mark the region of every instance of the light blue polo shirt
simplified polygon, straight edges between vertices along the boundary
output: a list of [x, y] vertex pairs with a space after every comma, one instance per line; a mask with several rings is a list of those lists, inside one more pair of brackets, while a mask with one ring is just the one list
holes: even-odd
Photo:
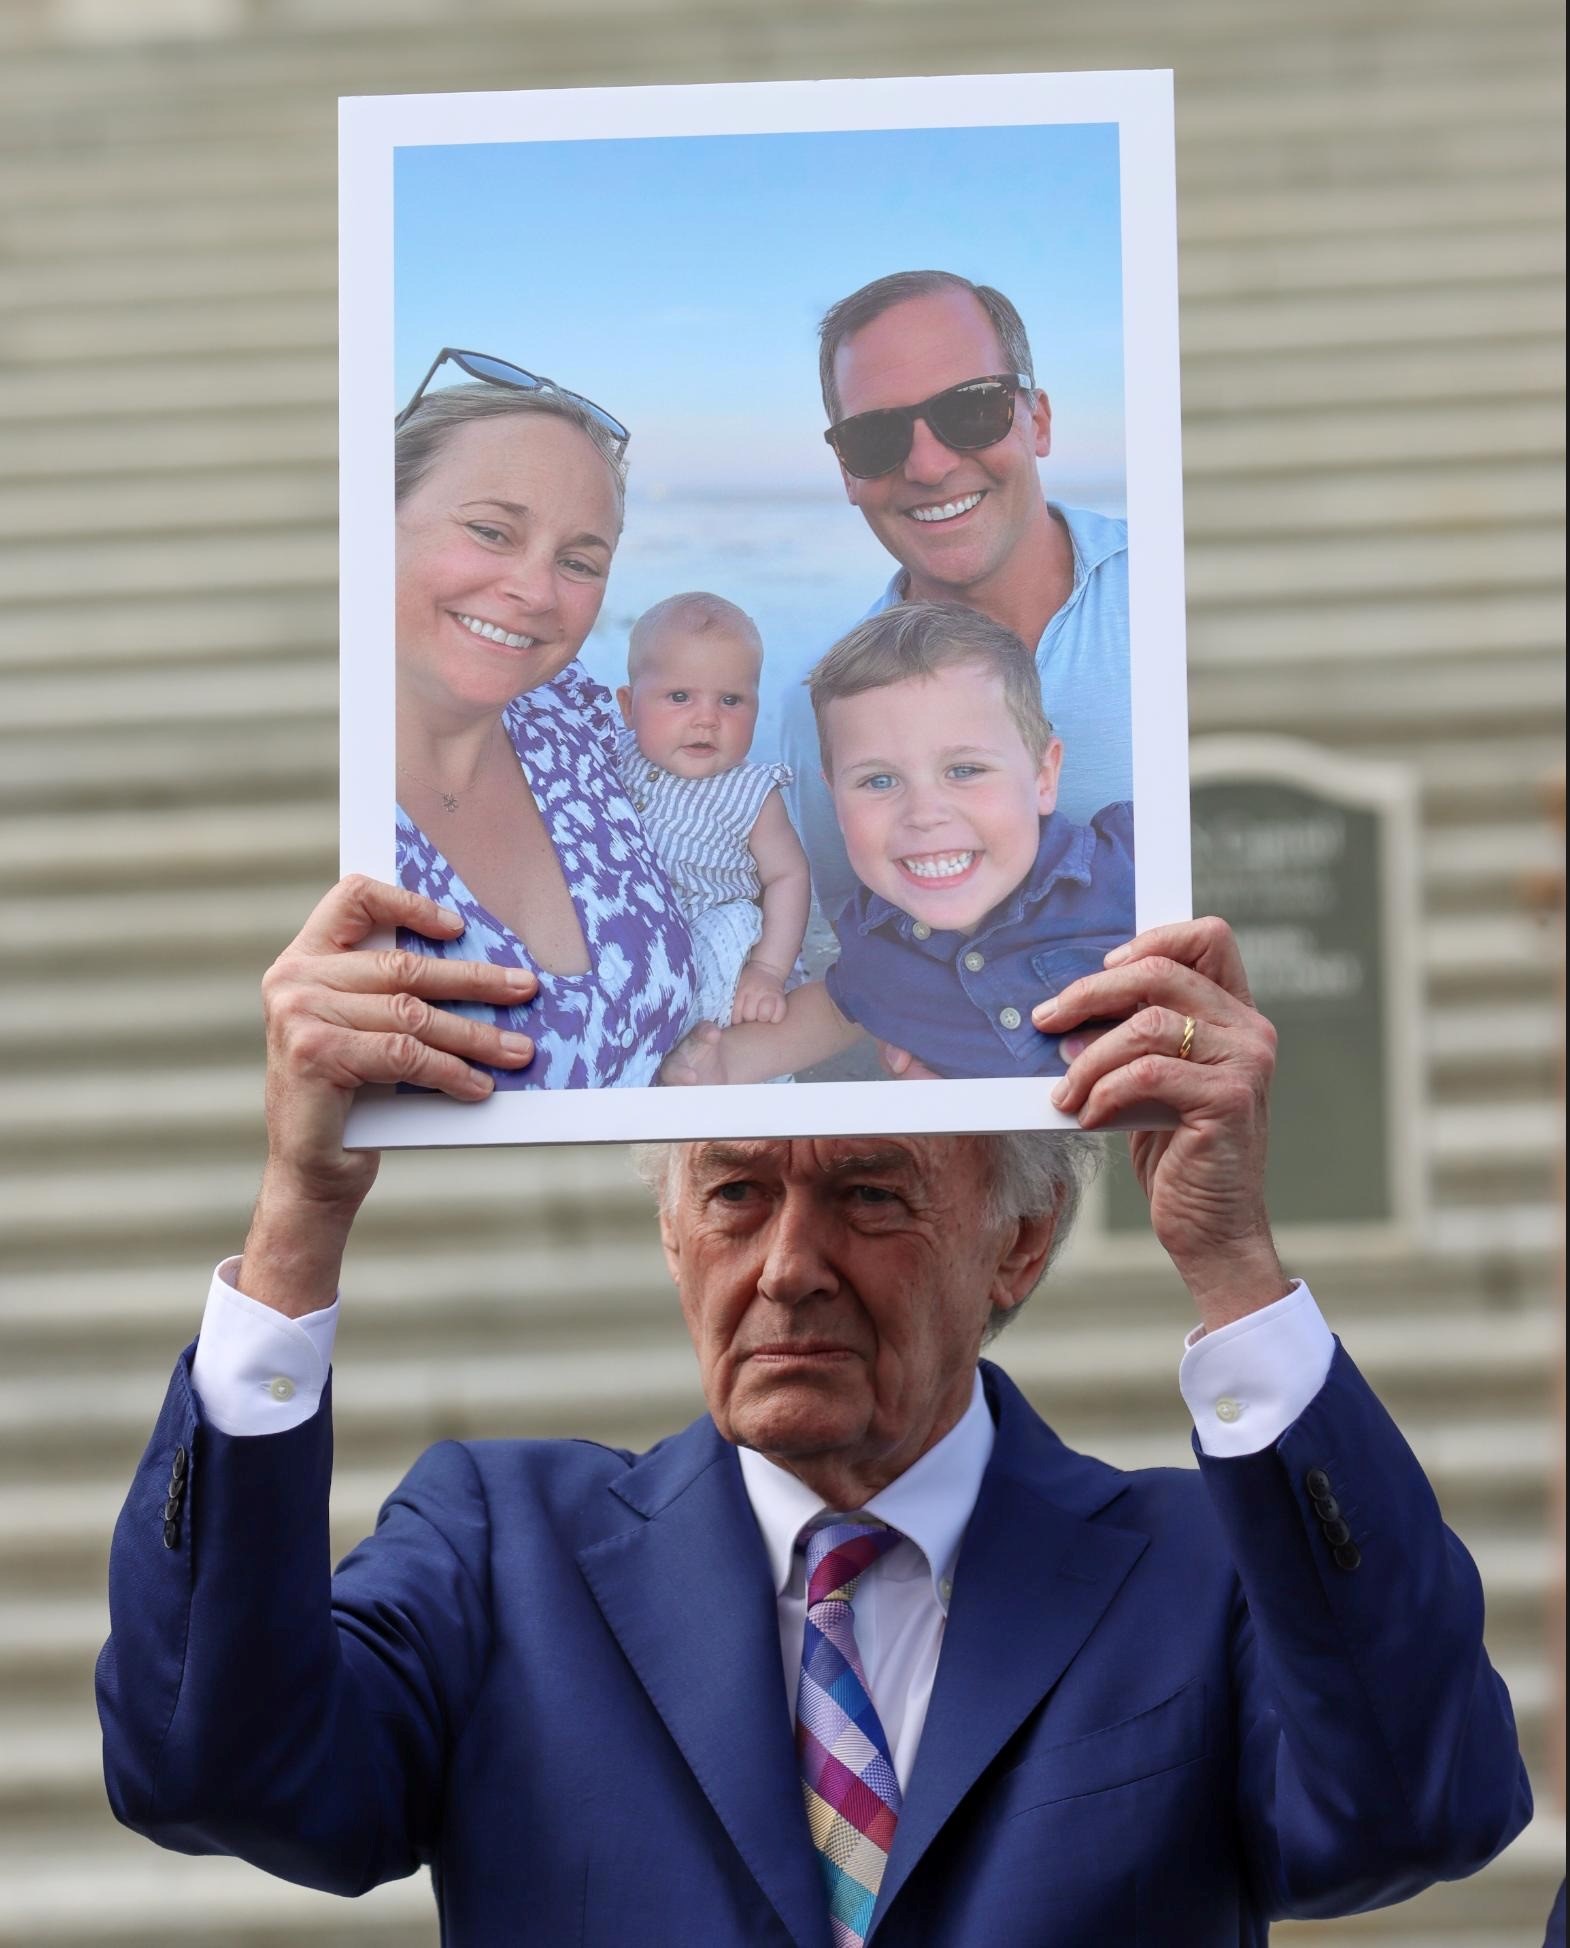
[[[1035, 650], [1045, 709], [1064, 745], [1058, 809], [1077, 824], [1088, 824], [1102, 807], [1133, 798], [1126, 520], [1048, 503], [1051, 511], [1066, 526], [1073, 548], [1073, 586], [1068, 598], [1048, 623]], [[794, 786], [786, 794], [796, 829], [809, 858], [816, 908], [825, 919], [837, 913], [856, 892], [822, 768], [813, 714], [805, 686], [794, 686], [782, 710], [781, 754], [794, 770]], [[865, 614], [876, 614], [902, 601], [904, 569], [900, 569]]]

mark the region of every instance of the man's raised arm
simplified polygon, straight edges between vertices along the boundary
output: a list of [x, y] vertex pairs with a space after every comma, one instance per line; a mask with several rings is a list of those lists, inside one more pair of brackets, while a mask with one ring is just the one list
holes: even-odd
[[[109, 1798], [122, 1821], [184, 1852], [235, 1852], [285, 1877], [347, 1893], [414, 1870], [433, 1822], [443, 1738], [477, 1682], [488, 1640], [482, 1566], [451, 1554], [434, 1570], [418, 1546], [438, 1516], [452, 1532], [484, 1538], [483, 1500], [464, 1451], [450, 1443], [426, 1456], [382, 1514], [376, 1600], [355, 1616], [351, 1584], [335, 1615], [327, 1530], [332, 1435], [324, 1391], [339, 1267], [352, 1224], [376, 1176], [377, 1155], [343, 1149], [346, 1110], [359, 1085], [408, 1081], [474, 1101], [492, 1092], [491, 1076], [471, 1062], [518, 1068], [531, 1058], [526, 1039], [433, 1007], [440, 998], [514, 1004], [535, 985], [527, 971], [408, 953], [357, 951], [376, 929], [398, 925], [450, 941], [462, 923], [430, 900], [356, 877], [330, 891], [265, 978], [267, 1164], [238, 1276], [215, 1280], [201, 1344], [181, 1357], [116, 1530], [110, 1561], [111, 1637], [99, 1661], [98, 1690]], [[291, 1356], [313, 1370], [317, 1386], [300, 1399], [285, 1372]]]

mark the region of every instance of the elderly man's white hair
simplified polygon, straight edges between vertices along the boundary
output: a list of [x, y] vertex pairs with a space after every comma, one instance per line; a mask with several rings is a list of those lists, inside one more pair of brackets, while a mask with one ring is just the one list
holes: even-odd
[[[1084, 1191], [1100, 1166], [1104, 1151], [1100, 1138], [1062, 1131], [1027, 1131], [977, 1134], [968, 1139], [983, 1147], [987, 1194], [979, 1217], [985, 1225], [998, 1225], [1055, 1214], [1057, 1220], [1043, 1276], [1070, 1233]], [[676, 1154], [683, 1146], [674, 1142], [632, 1144], [632, 1161], [639, 1176], [665, 1209], [674, 1195]], [[987, 1335], [989, 1341], [1018, 1314], [1019, 1306], [996, 1314]]]

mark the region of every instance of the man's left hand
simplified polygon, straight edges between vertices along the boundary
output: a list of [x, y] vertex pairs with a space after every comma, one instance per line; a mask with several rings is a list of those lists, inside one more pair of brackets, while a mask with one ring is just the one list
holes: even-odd
[[[1130, 1159], [1150, 1204], [1153, 1229], [1197, 1301], [1204, 1324], [1212, 1329], [1282, 1298], [1290, 1288], [1271, 1239], [1264, 1190], [1269, 1095], [1277, 1038], [1272, 1025], [1254, 1008], [1236, 941], [1224, 921], [1210, 917], [1149, 930], [1107, 956], [1105, 971], [1082, 978], [1033, 1012], [1035, 1026], [1063, 1038], [1071, 1063], [1052, 1100], [1089, 1131], [1138, 1106], [1162, 1105], [1176, 1114], [1176, 1127], [1131, 1134]], [[1112, 1018], [1118, 1025], [1082, 1039], [1072, 1032], [1079, 1024]]]

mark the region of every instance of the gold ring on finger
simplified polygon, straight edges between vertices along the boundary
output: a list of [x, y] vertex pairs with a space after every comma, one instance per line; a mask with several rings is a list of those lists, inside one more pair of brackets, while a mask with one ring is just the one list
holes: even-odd
[[1178, 1060], [1187, 1060], [1191, 1057], [1196, 1027], [1196, 1019], [1192, 1016], [1185, 1016], [1183, 1031], [1177, 1054]]

